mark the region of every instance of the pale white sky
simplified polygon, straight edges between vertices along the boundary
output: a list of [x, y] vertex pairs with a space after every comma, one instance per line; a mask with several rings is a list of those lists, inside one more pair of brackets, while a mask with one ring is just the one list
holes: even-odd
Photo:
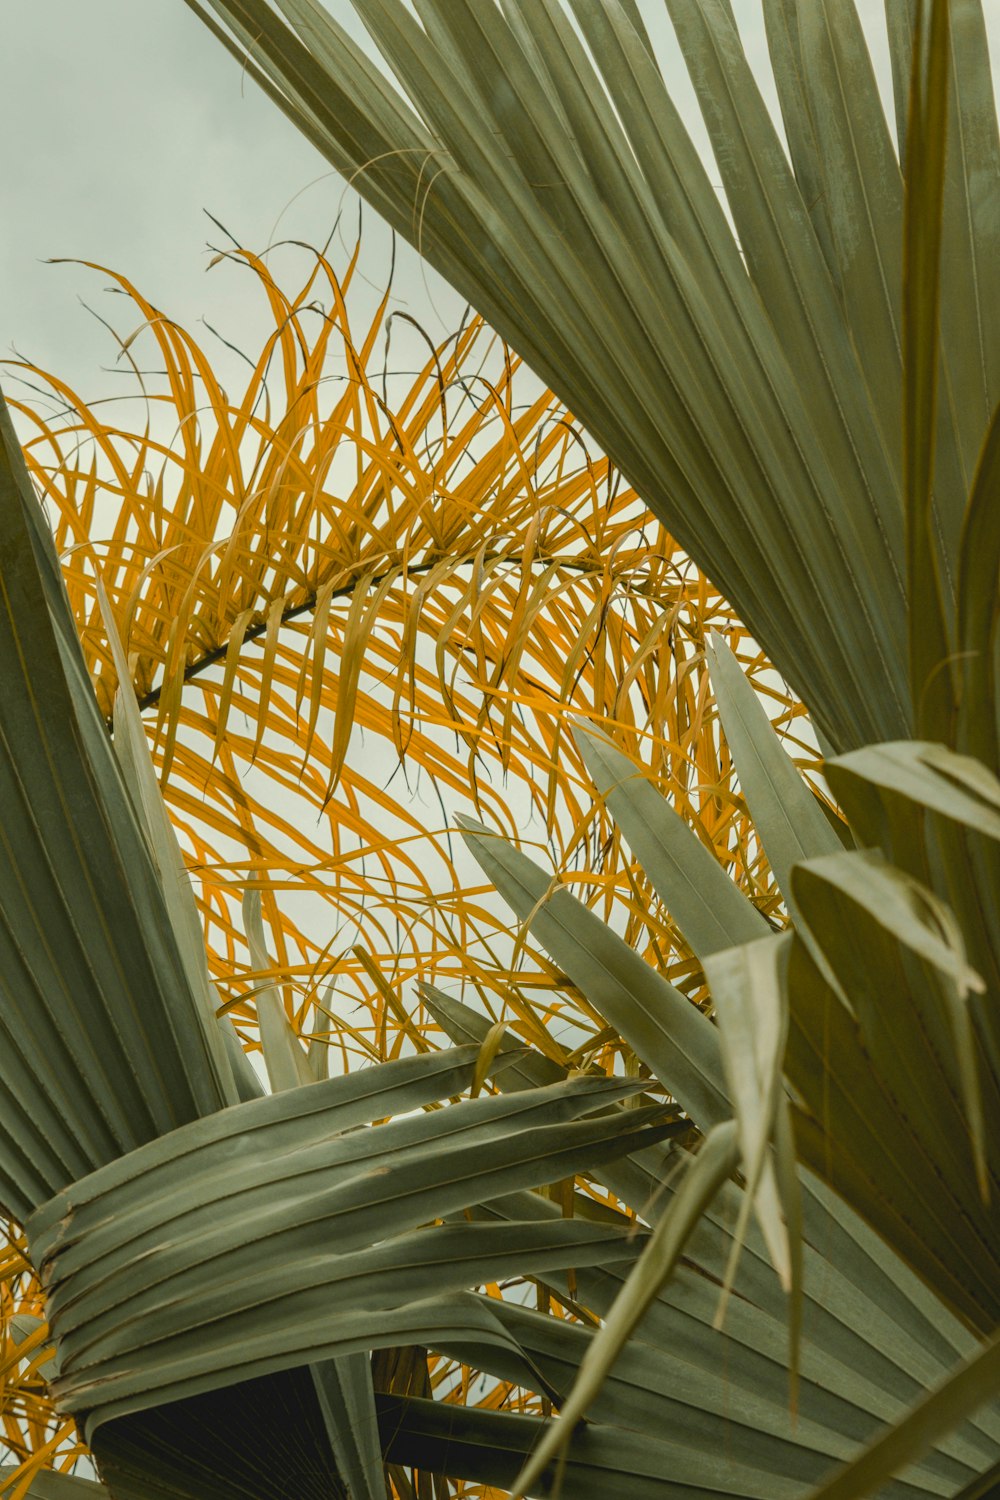
[[[12, 347], [91, 390], [101, 390], [98, 365], [107, 355], [106, 337], [80, 304], [83, 297], [106, 315], [109, 304], [99, 280], [80, 267], [45, 265], [49, 256], [91, 259], [127, 272], [155, 302], [187, 325], [203, 316], [232, 333], [252, 313], [236, 277], [205, 276], [206, 242], [220, 239], [203, 212], [208, 209], [245, 243], [260, 248], [279, 236], [322, 242], [341, 206], [353, 237], [357, 202], [308, 143], [249, 82], [181, 0], [3, 0], [0, 57], [0, 123], [7, 148], [0, 180], [0, 358]], [[437, 308], [447, 324], [458, 305], [432, 273], [420, 270], [414, 253], [403, 250], [396, 285], [410, 310], [433, 325]], [[768, 68], [758, 0], [734, 2], [757, 71]], [[387, 264], [387, 237], [366, 210], [368, 254], [376, 281]], [[670, 38], [663, 0], [639, 0], [656, 38]], [[876, 44], [881, 26], [882, 0], [861, 0], [862, 16]], [[359, 37], [363, 35], [349, 0], [327, 0], [328, 8]], [[692, 98], [680, 61], [668, 71], [681, 106]], [[1000, 3], [990, 2], [990, 23], [1000, 38]], [[887, 78], [882, 56], [875, 63]]]
[[[207, 208], [244, 242], [261, 249], [274, 237], [323, 241], [340, 206], [353, 236], [357, 200], [276, 108], [254, 88], [181, 0], [3, 0], [0, 9], [0, 123], [6, 148], [0, 182], [0, 358], [14, 345], [23, 353], [89, 386], [108, 345], [79, 302], [82, 297], [101, 307], [100, 282], [79, 267], [45, 265], [47, 257], [79, 257], [115, 266], [138, 282], [150, 298], [186, 324], [202, 316], [232, 330], [250, 310], [234, 277], [204, 275], [206, 241], [220, 238], [203, 213]], [[420, 270], [414, 253], [403, 250], [396, 285], [411, 311], [433, 324], [437, 307], [447, 324], [457, 305], [433, 273]], [[735, 0], [735, 8], [758, 77], [768, 72], [759, 0]], [[888, 87], [888, 70], [882, 40], [883, 0], [858, 0], [880, 76]], [[639, 0], [644, 15], [668, 56], [670, 28], [663, 0]], [[368, 255], [377, 281], [388, 239], [368, 210]], [[689, 120], [697, 119], [683, 66], [668, 66], [671, 85]], [[349, 0], [326, 0], [327, 6], [360, 40], [364, 35]], [[1000, 0], [989, 0], [986, 9], [996, 57], [1000, 57]]]

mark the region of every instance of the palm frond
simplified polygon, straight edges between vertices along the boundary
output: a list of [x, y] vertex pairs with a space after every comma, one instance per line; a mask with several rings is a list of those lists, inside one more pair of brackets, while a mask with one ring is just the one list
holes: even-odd
[[[107, 402], [90, 406], [54, 377], [21, 365], [33, 397], [15, 404], [26, 431], [25, 456], [53, 523], [77, 625], [102, 710], [109, 719], [118, 677], [96, 581], [106, 589], [175, 824], [197, 887], [219, 1001], [248, 1047], [259, 1048], [256, 992], [277, 982], [286, 1014], [324, 1074], [437, 1044], [439, 1021], [420, 1004], [415, 983], [454, 984], [554, 1061], [616, 1071], [632, 1052], [542, 955], [511, 946], [504, 919], [450, 846], [447, 829], [456, 800], [515, 830], [527, 823], [568, 868], [589, 867], [587, 894], [697, 999], [702, 970], [592, 795], [570, 729], [583, 717], [605, 723], [651, 759], [704, 843], [766, 911], [778, 901], [720, 739], [703, 656], [707, 631], [725, 630], [806, 764], [817, 763], [808, 741], [795, 741], [800, 710], [729, 609], [559, 404], [475, 318], [433, 352], [414, 376], [394, 376], [376, 354], [390, 315], [384, 298], [356, 345], [346, 317], [355, 256], [339, 280], [326, 257], [310, 255], [305, 283], [287, 295], [260, 258], [237, 254], [259, 283], [276, 326], [236, 401], [194, 340], [135, 293], [139, 334], [120, 336], [128, 356], [166, 372], [136, 376], [138, 424], [109, 420]], [[537, 1395], [493, 1378], [472, 1398], [468, 1366], [433, 1354], [426, 1369], [437, 1398], [540, 1413]], [[52, 1409], [24, 1365], [13, 1365], [6, 1388], [12, 1410], [31, 1393], [42, 1418], [12, 1452], [34, 1455], [52, 1438]], [[240, 906], [248, 886], [259, 884], [273, 957], [264, 969], [249, 953]], [[80, 1450], [72, 1428], [60, 1437], [60, 1463]]]
[[[371, 371], [389, 294], [354, 340], [342, 283], [321, 255], [292, 297], [253, 256], [276, 327], [241, 398], [232, 403], [201, 347], [127, 286], [165, 370], [141, 434], [93, 420], [76, 398], [27, 438], [39, 488], [52, 495], [85, 661], [12, 443], [17, 599], [6, 602], [16, 691], [2, 709], [26, 761], [24, 723], [37, 722], [61, 792], [80, 771], [60, 734], [84, 723], [89, 765], [107, 769], [85, 671], [108, 718], [115, 689], [136, 693], [196, 876], [221, 1008], [278, 1079], [344, 1074], [220, 1111], [233, 1068], [181, 959], [175, 987], [154, 988], [152, 1028], [197, 1022], [208, 1066], [167, 1064], [192, 1095], [148, 1129], [91, 1150], [89, 1177], [23, 1169], [23, 1141], [73, 1148], [42, 1084], [8, 1153], [28, 1223], [30, 1259], [44, 1269], [60, 1362], [53, 1388], [86, 1425], [120, 1500], [165, 1494], [151, 1455], [176, 1451], [191, 1500], [236, 1490], [201, 1448], [236, 1409], [248, 1452], [276, 1427], [259, 1413], [300, 1401], [302, 1451], [331, 1466], [305, 1361], [363, 1359], [366, 1420], [376, 1419], [399, 1493], [428, 1488], [398, 1464], [509, 1486], [539, 1438], [538, 1471], [563, 1443], [574, 1494], [800, 1496], [802, 1492], [981, 1495], [998, 1473], [996, 1125], [1000, 1112], [996, 731], [976, 729], [970, 689], [992, 690], [996, 647], [995, 424], [1000, 348], [989, 312], [995, 276], [1000, 149], [980, 0], [918, 0], [888, 12], [898, 143], [892, 142], [855, 6], [824, 0], [764, 0], [785, 140], [764, 105], [728, 0], [667, 0], [722, 179], [722, 201], [671, 100], [655, 41], [632, 0], [353, 0], [390, 74], [384, 77], [316, 0], [188, 0], [267, 92], [570, 403], [563, 409], [475, 319], [433, 354], [407, 389]], [[789, 760], [759, 699], [775, 694], [787, 745], [794, 708], [755, 645], [662, 526], [705, 564], [809, 706], [849, 828]], [[97, 1033], [131, 1022], [143, 943], [164, 925], [140, 847], [138, 887], [97, 902], [98, 925], [135, 906], [137, 936], [118, 984], [92, 985]], [[450, 1067], [440, 1031], [459, 1043], [466, 1100], [408, 1115], [390, 1081]], [[291, 1302], [243, 1231], [264, 1164], [268, 1227], [308, 1287]], [[484, 888], [414, 796], [462, 796], [503, 834], [460, 816]], [[87, 824], [112, 863], [136, 842], [118, 790], [104, 774]], [[42, 724], [25, 664], [31, 597], [41, 594], [41, 663], [68, 712]], [[44, 766], [24, 766], [39, 795], [39, 846], [57, 871], [77, 853], [51, 810]], [[634, 1269], [614, 1262], [631, 1233], [626, 1205], [654, 1229]], [[99, 1094], [56, 1058], [84, 1125]], [[585, 434], [604, 445], [660, 517], [656, 527]], [[502, 1284], [520, 1266], [538, 1286], [538, 1314]], [[46, 878], [78, 929], [82, 884]], [[371, 1386], [364, 1350], [403, 1339], [413, 1352], [385, 1357]], [[343, 1102], [360, 1092], [377, 1124], [362, 1140]], [[379, 1482], [371, 1434], [344, 1454]], [[627, 859], [585, 764], [644, 866]], [[701, 1130], [704, 1150], [681, 1186], [674, 1170]], [[295, 889], [316, 904], [292, 920], [284, 897]], [[429, 979], [458, 982], [475, 1006], [424, 983]], [[517, 916], [513, 933], [495, 911], [494, 885]], [[496, 1383], [469, 1409], [472, 1371]], [[231, 1149], [254, 1127], [260, 1161]], [[669, 787], [673, 811], [653, 811], [656, 783]], [[729, 1327], [720, 1376], [720, 1286]], [[569, 1415], [545, 1432], [546, 1401]], [[331, 349], [341, 384], [326, 397]]]
[[[697, 967], [639, 875], [635, 886], [612, 824], [595, 811], [570, 728], [582, 717], [613, 726], [670, 786], [684, 815], [765, 911], [777, 902], [717, 732], [703, 656], [707, 631], [724, 630], [794, 742], [799, 709], [725, 604], [573, 420], [478, 319], [471, 318], [410, 377], [393, 376], [376, 354], [391, 316], [384, 297], [357, 338], [347, 317], [356, 253], [339, 279], [327, 257], [313, 254], [299, 290], [286, 293], [262, 259], [241, 251], [225, 260], [251, 269], [276, 324], [237, 399], [228, 397], [203, 348], [122, 279], [164, 374], [142, 377], [141, 423], [129, 427], [34, 368], [22, 371], [59, 406], [21, 402], [29, 466], [53, 519], [80, 634], [106, 717], [117, 682], [94, 582], [99, 571], [124, 643], [170, 807], [201, 889], [213, 978], [241, 1035], [253, 1036], [252, 974], [238, 913], [245, 881], [260, 878], [287, 1013], [302, 1034], [329, 1033], [346, 1055], [393, 1056], [401, 1020], [371, 983], [363, 953], [398, 995], [413, 981], [469, 980], [500, 1001], [529, 984], [552, 990], [552, 975], [497, 965], [504, 935], [455, 862], [447, 830], [453, 808], [465, 806], [515, 832], [531, 826], [563, 863], [585, 863], [596, 874], [592, 899], [621, 912], [633, 941], [655, 950], [697, 994]], [[121, 336], [129, 356], [151, 364], [138, 336]], [[293, 891], [307, 893], [314, 915], [303, 923]], [[411, 1038], [427, 1018], [418, 1015], [402, 1029]], [[482, 957], [467, 968], [464, 955], [481, 944]], [[799, 757], [817, 764], [806, 739]]]
[[[931, 53], [954, 83], [927, 96], [943, 116], [928, 137], [909, 109], [917, 5], [887, 6], [898, 149], [884, 112], [856, 6], [825, 0], [768, 0], [763, 8], [785, 139], [770, 116], [728, 0], [667, 0], [672, 36], [625, 0], [515, 0], [496, 6], [469, 0], [352, 0], [383, 64], [381, 73], [318, 0], [187, 0], [332, 164], [476, 306], [562, 397], [730, 600], [810, 708], [816, 727], [835, 751], [912, 732], [918, 720], [906, 675], [908, 619], [919, 633], [924, 575], [940, 574], [944, 619], [914, 643], [918, 672], [943, 693], [948, 681], [957, 564], [967, 495], [984, 427], [1000, 399], [1000, 345], [988, 310], [996, 284], [1000, 147], [981, 0], [954, 0]], [[913, 299], [903, 286], [916, 241], [904, 243], [903, 220], [926, 156], [921, 140], [941, 145], [944, 262], [941, 400], [929, 429], [926, 409], [915, 429], [930, 443], [920, 484], [933, 482], [917, 554], [903, 517], [912, 491], [912, 454], [897, 422], [905, 388], [912, 393]], [[723, 202], [670, 93], [666, 49], [678, 49], [693, 83], [722, 186]], [[937, 293], [923, 281], [914, 296], [930, 312]]]

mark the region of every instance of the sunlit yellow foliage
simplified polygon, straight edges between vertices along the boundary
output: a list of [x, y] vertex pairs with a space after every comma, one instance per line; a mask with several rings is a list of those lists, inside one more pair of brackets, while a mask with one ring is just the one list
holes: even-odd
[[[90, 405], [55, 376], [22, 363], [6, 371], [30, 470], [54, 526], [69, 594], [101, 706], [109, 720], [117, 684], [94, 584], [99, 570], [122, 635], [169, 806], [202, 903], [212, 976], [247, 1048], [257, 1049], [253, 985], [277, 977], [295, 1027], [327, 1050], [331, 1071], [440, 1042], [415, 990], [421, 979], [463, 996], [561, 1063], [621, 1070], [635, 1061], [542, 954], [513, 940], [506, 915], [448, 834], [452, 811], [468, 810], [547, 850], [557, 870], [698, 1003], [703, 976], [597, 804], [568, 731], [578, 719], [600, 720], [648, 770], [762, 909], [774, 914], [777, 898], [734, 782], [704, 670], [702, 641], [710, 628], [724, 631], [795, 746], [796, 706], [719, 596], [560, 405], [474, 316], [436, 348], [382, 296], [357, 334], [348, 310], [360, 274], [357, 248], [341, 275], [318, 253], [290, 296], [264, 259], [239, 249], [216, 258], [251, 271], [274, 325], [239, 391], [231, 395], [205, 348], [118, 275], [140, 324], [120, 339], [119, 360], [132, 368], [132, 400]], [[67, 1465], [79, 1450], [49, 1408], [35, 1364], [13, 1358], [9, 1315], [42, 1309], [13, 1238], [2, 1265], [5, 1442], [20, 1459], [40, 1452]], [[449, 1400], [518, 1405], [521, 1395], [494, 1382], [478, 1394], [468, 1372], [416, 1352], [383, 1373], [396, 1389], [445, 1389]], [[248, 879], [261, 883], [275, 969], [251, 973], [239, 904]], [[403, 333], [422, 361], [416, 375], [393, 375], [390, 358]]]

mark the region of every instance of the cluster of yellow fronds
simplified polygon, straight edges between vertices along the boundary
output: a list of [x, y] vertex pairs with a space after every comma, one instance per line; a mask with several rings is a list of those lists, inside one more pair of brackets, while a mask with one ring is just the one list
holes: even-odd
[[[295, 1027], [328, 1051], [331, 1071], [439, 1041], [415, 990], [422, 979], [460, 995], [563, 1064], [632, 1067], [623, 1043], [536, 949], [512, 939], [508, 918], [448, 830], [453, 811], [471, 811], [543, 851], [576, 889], [697, 1003], [702, 973], [627, 855], [588, 782], [569, 732], [577, 720], [599, 720], [660, 782], [678, 808], [766, 913], [778, 899], [737, 790], [709, 690], [701, 643], [709, 629], [722, 629], [787, 728], [798, 712], [723, 601], [559, 404], [474, 317], [403, 378], [384, 368], [377, 351], [390, 326], [388, 293], [356, 338], [347, 312], [358, 254], [341, 277], [317, 254], [297, 295], [286, 296], [263, 260], [239, 250], [268, 301], [274, 327], [237, 398], [229, 395], [200, 343], [115, 276], [142, 316], [141, 328], [120, 346], [132, 364], [143, 420], [115, 422], [48, 373], [20, 367], [55, 403], [16, 402], [29, 466], [54, 526], [74, 611], [102, 709], [109, 717], [117, 684], [95, 588], [98, 571], [110, 598], [171, 810], [201, 899], [213, 980], [247, 1048], [257, 1048], [253, 986], [278, 981]], [[19, 1457], [77, 1451], [49, 1408], [32, 1358], [15, 1357], [9, 1337], [3, 1345], [6, 1442]], [[261, 885], [275, 968], [252, 973], [239, 908], [248, 881]], [[431, 1360], [428, 1379], [448, 1380], [448, 1399], [518, 1405], [521, 1395], [496, 1384], [477, 1398], [466, 1374]], [[3, 1315], [40, 1304], [12, 1240], [2, 1281]], [[138, 350], [155, 355], [159, 373], [139, 372]]]

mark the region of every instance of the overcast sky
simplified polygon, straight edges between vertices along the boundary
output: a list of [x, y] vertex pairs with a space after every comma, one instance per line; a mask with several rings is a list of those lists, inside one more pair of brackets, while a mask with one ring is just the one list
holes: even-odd
[[[221, 238], [203, 213], [208, 208], [245, 244], [261, 250], [275, 236], [323, 241], [338, 211], [358, 202], [306, 141], [252, 85], [181, 0], [0, 0], [0, 98], [5, 156], [0, 182], [0, 357], [14, 345], [22, 353], [90, 387], [109, 345], [79, 299], [101, 306], [100, 280], [79, 267], [45, 265], [48, 257], [76, 257], [100, 261], [126, 273], [160, 306], [190, 326], [202, 315], [232, 331], [247, 309], [241, 298], [249, 283], [229, 275], [206, 278], [206, 241]], [[433, 275], [419, 270], [415, 255], [405, 252], [396, 285], [412, 310], [433, 323], [436, 308], [449, 326], [457, 305]], [[756, 66], [766, 60], [757, 0], [734, 0]], [[366, 258], [376, 281], [387, 266], [387, 238], [367, 213]], [[873, 37], [878, 35], [883, 0], [861, 0], [862, 15]], [[348, 0], [327, 0], [328, 6], [359, 37], [363, 35]], [[639, 0], [645, 15], [663, 28], [664, 0]], [[683, 108], [687, 82], [679, 66], [669, 74]], [[1000, 0], [986, 5], [992, 32], [1000, 39]], [[875, 60], [884, 77], [884, 55]]]
[[[221, 241], [203, 210], [210, 210], [244, 244], [260, 250], [277, 236], [323, 242], [340, 206], [354, 230], [357, 200], [272, 104], [241, 76], [238, 66], [180, 0], [0, 0], [0, 107], [7, 150], [0, 180], [0, 357], [16, 350], [98, 395], [97, 368], [109, 349], [107, 337], [79, 303], [82, 297], [105, 313], [109, 306], [102, 281], [78, 266], [47, 266], [48, 257], [88, 258], [125, 272], [157, 305], [191, 327], [202, 314], [233, 334], [247, 307], [239, 301], [250, 280], [226, 274], [205, 278], [206, 240]], [[422, 273], [413, 252], [403, 252], [395, 285], [417, 314], [449, 333], [458, 305], [431, 273]], [[366, 264], [377, 281], [388, 266], [388, 239], [370, 211], [366, 217]], [[329, 8], [359, 37], [363, 35], [348, 0], [328, 0]], [[736, 0], [752, 24], [759, 0]], [[663, 0], [641, 0], [650, 16], [661, 13]], [[686, 83], [679, 66], [675, 83]]]
[[[274, 237], [323, 242], [340, 206], [354, 234], [357, 200], [273, 105], [256, 90], [181, 0], [2, 0], [0, 10], [0, 102], [6, 154], [0, 180], [0, 358], [15, 349], [98, 395], [100, 363], [108, 357], [107, 337], [80, 304], [83, 298], [105, 313], [110, 305], [101, 280], [80, 267], [46, 265], [48, 257], [88, 258], [122, 270], [158, 305], [190, 327], [202, 316], [234, 335], [249, 314], [250, 280], [229, 274], [206, 277], [206, 242], [222, 240], [203, 212], [209, 209], [245, 245], [262, 250]], [[432, 273], [422, 271], [413, 252], [405, 252], [395, 285], [412, 311], [449, 332], [459, 306]], [[376, 282], [386, 274], [389, 238], [366, 213], [366, 264]], [[766, 59], [757, 0], [734, 0], [757, 67]], [[360, 37], [349, 0], [328, 0], [329, 8]], [[876, 36], [883, 0], [862, 0], [863, 17]], [[640, 0], [644, 13], [663, 28], [664, 0]], [[683, 108], [687, 83], [679, 64], [669, 75]], [[1000, 0], [987, 6], [992, 27], [1000, 33]]]
[[[211, 211], [244, 245], [260, 250], [280, 236], [323, 243], [340, 207], [353, 239], [359, 201], [285, 118], [252, 84], [181, 0], [2, 0], [0, 6], [0, 106], [6, 150], [0, 181], [0, 358], [17, 351], [97, 394], [101, 389], [98, 365], [108, 357], [109, 339], [79, 300], [108, 315], [107, 281], [80, 267], [45, 264], [53, 256], [96, 261], [124, 272], [159, 306], [192, 328], [201, 315], [237, 338], [252, 292], [249, 279], [225, 271], [206, 277], [206, 242], [224, 243], [204, 212]], [[426, 317], [437, 304], [446, 320], [458, 306], [431, 272], [424, 273], [411, 252], [397, 282]], [[389, 237], [366, 212], [366, 263], [374, 280], [383, 281], [388, 269]]]

